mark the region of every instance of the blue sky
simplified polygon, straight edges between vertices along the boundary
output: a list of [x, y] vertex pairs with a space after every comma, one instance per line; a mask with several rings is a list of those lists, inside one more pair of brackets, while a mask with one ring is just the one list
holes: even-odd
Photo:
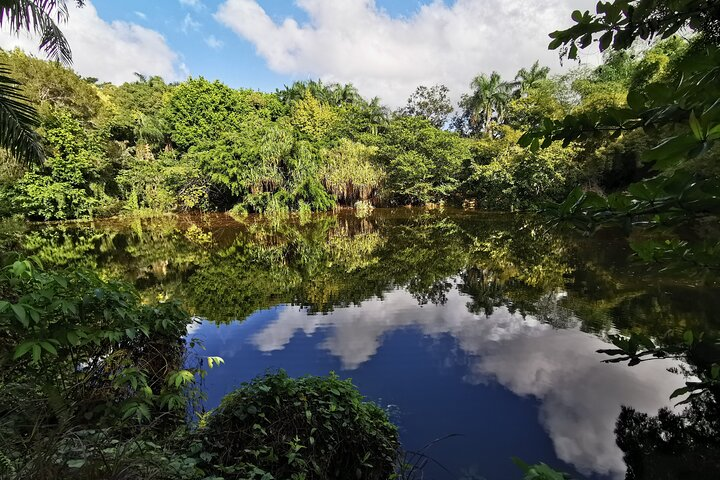
[[[220, 24], [213, 16], [223, 2], [219, 0], [207, 0], [183, 3], [178, 0], [93, 0], [100, 17], [108, 21], [119, 20], [137, 23], [160, 32], [173, 50], [181, 53], [184, 62], [193, 76], [201, 75], [211, 79], [218, 79], [236, 88], [243, 87], [271, 91], [302, 76], [275, 73], [268, 68], [263, 58], [257, 55], [255, 46], [250, 42], [234, 34], [231, 29]], [[288, 16], [305, 23], [309, 20], [308, 15], [291, 0], [263, 0], [258, 2], [272, 18], [279, 23]], [[430, 3], [416, 0], [379, 0], [376, 5], [394, 17], [406, 17], [416, 13], [421, 4]], [[223, 44], [215, 48], [210, 47], [206, 41], [212, 37]], [[185, 25], [188, 15], [196, 25]]]
[[[418, 85], [444, 84], [450, 88], [451, 96], [457, 101], [475, 75], [495, 71], [512, 79], [518, 70], [538, 60], [557, 71], [561, 69], [556, 52], [547, 51], [548, 33], [568, 25], [574, 8], [591, 8], [595, 0], [132, 0], [89, 0], [83, 9], [71, 8], [69, 22], [62, 27], [72, 46], [75, 70], [80, 74], [119, 84], [134, 79], [134, 72], [162, 76], [170, 81], [180, 81], [191, 75], [220, 80], [232, 86], [272, 91], [297, 79], [320, 78], [329, 82], [354, 83], [365, 97], [379, 96], [391, 107], [401, 106]], [[0, 48], [18, 47], [37, 55], [37, 39], [16, 37], [0, 30]]]

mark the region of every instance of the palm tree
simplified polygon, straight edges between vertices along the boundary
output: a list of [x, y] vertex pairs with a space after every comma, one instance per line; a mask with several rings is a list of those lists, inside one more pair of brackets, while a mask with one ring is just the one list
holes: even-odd
[[473, 127], [481, 126], [489, 137], [493, 136], [492, 126], [493, 118], [500, 124], [505, 110], [512, 96], [516, 83], [502, 80], [500, 74], [494, 71], [489, 77], [485, 74], [481, 74], [474, 78], [470, 85], [474, 92], [471, 95], [464, 98], [462, 104], [470, 114], [470, 121]]
[[373, 97], [366, 107], [365, 110], [367, 118], [370, 124], [370, 132], [376, 135], [380, 127], [385, 127], [388, 123], [388, 112], [387, 108], [381, 105], [381, 101], [379, 97]]
[[345, 85], [335, 84], [329, 87], [330, 91], [330, 95], [332, 98], [332, 103], [336, 106], [340, 106], [344, 104], [363, 104], [364, 100], [357, 89], [351, 82]]
[[289, 106], [294, 102], [303, 99], [307, 92], [319, 101], [323, 102], [330, 103], [330, 94], [327, 87], [323, 84], [322, 80], [308, 80], [306, 81], [297, 81], [289, 86], [285, 85], [283, 90], [277, 90], [277, 94], [280, 101]]
[[[0, 5], [0, 27], [7, 27], [12, 33], [32, 32], [40, 37], [40, 49], [44, 50], [49, 58], [67, 65], [71, 64], [72, 56], [70, 46], [57, 24], [67, 21], [68, 13], [66, 0], [1, 0]], [[43, 150], [33, 129], [38, 124], [37, 113], [22, 95], [20, 84], [10, 77], [10, 69], [4, 65], [0, 65], [0, 146], [10, 151], [14, 157], [25, 163], [33, 163], [43, 161]], [[82, 6], [85, 0], [74, 0], [78, 6]]]
[[550, 67], [541, 67], [538, 59], [534, 63], [529, 70], [522, 68], [517, 74], [515, 78], [519, 85], [519, 92], [521, 95], [526, 93], [530, 89], [534, 87], [538, 82], [547, 79], [550, 71]]

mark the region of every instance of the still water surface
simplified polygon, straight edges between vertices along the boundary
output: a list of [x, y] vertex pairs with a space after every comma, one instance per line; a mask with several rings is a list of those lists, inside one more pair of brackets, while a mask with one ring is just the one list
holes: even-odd
[[18, 237], [22, 248], [49, 264], [83, 266], [133, 282], [148, 299], [178, 298], [200, 321], [188, 334], [205, 342], [203, 355], [221, 355], [226, 364], [210, 371], [205, 383], [208, 409], [216, 406], [224, 395], [261, 372], [282, 368], [294, 376], [334, 372], [351, 378], [365, 396], [386, 408], [400, 427], [404, 448], [415, 451], [438, 438], [453, 434], [424, 451], [433, 461], [424, 473], [427, 479], [510, 479], [522, 476], [510, 460], [514, 455], [530, 462], [544, 462], [585, 479], [623, 478], [625, 467], [613, 431], [622, 404], [651, 414], [670, 403], [668, 396], [684, 379], [666, 370], [673, 365], [665, 360], [631, 366], [604, 363], [596, 350], [607, 347], [608, 333], [635, 331], [658, 336], [672, 329], [707, 328], [720, 300], [718, 289], [697, 286], [687, 279], [668, 278], [631, 261], [628, 241], [618, 232], [607, 231], [588, 239], [575, 234], [550, 232], [532, 218], [445, 210], [377, 210], [363, 219], [350, 212], [274, 219], [254, 217], [238, 220], [225, 215], [184, 216], [33, 227]]

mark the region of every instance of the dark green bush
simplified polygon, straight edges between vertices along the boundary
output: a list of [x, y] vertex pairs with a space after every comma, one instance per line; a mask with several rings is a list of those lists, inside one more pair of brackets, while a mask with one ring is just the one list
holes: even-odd
[[386, 479], [391, 477], [399, 446], [396, 427], [390, 423], [385, 412], [373, 403], [367, 403], [349, 380], [342, 380], [332, 373], [329, 377], [304, 377], [292, 380], [284, 371], [256, 378], [225, 397], [218, 408], [209, 415], [203, 432], [208, 443], [207, 449], [217, 454], [225, 475], [237, 478], [263, 478], [268, 473], [279, 479]]

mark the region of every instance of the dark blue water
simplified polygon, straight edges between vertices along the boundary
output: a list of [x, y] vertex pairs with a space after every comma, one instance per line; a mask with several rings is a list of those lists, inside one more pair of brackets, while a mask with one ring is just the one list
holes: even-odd
[[516, 456], [530, 462], [544, 462], [556, 468], [587, 479], [622, 478], [625, 470], [620, 450], [615, 446], [613, 427], [623, 403], [651, 413], [668, 404], [668, 395], [683, 379], [664, 370], [670, 365], [659, 362], [631, 368], [601, 363], [595, 349], [607, 347], [599, 338], [574, 328], [560, 330], [538, 321], [500, 308], [488, 317], [470, 314], [465, 306], [469, 298], [452, 289], [444, 305], [419, 305], [415, 298], [403, 290], [394, 290], [380, 300], [376, 298], [326, 314], [310, 314], [299, 306], [283, 305], [254, 313], [246, 321], [220, 325], [205, 321], [190, 334], [203, 340], [206, 350], [201, 354], [223, 356], [226, 364], [210, 371], [206, 381], [209, 408], [217, 405], [223, 396], [264, 370], [284, 369], [291, 375], [324, 375], [334, 371], [344, 378], [351, 378], [367, 398], [387, 408], [400, 428], [405, 449], [420, 450], [435, 439], [454, 434], [423, 451], [434, 460], [425, 470], [425, 479], [517, 479], [522, 475], [510, 458]]

